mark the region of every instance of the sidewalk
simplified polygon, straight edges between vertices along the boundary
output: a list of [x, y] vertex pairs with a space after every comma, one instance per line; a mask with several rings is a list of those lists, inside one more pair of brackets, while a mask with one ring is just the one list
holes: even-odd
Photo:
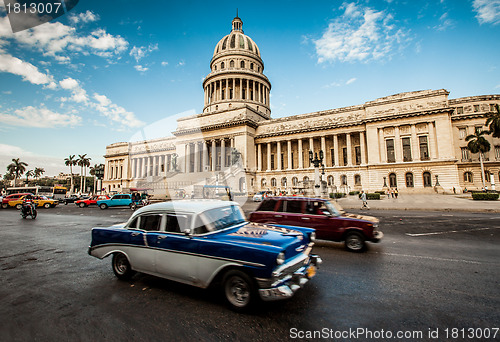
[[[428, 194], [399, 194], [398, 198], [388, 198], [384, 194], [380, 200], [368, 200], [368, 205], [371, 209], [394, 210], [398, 210], [453, 211], [482, 212], [500, 212], [500, 200], [494, 201], [474, 201], [470, 195], [450, 195]], [[361, 209], [362, 203], [356, 194], [353, 196], [347, 196], [346, 198], [338, 199], [338, 203], [345, 209]]]

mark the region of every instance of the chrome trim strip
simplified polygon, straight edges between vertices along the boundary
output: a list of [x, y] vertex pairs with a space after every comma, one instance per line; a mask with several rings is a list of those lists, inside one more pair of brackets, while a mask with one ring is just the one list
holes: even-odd
[[188, 255], [205, 257], [206, 258], [221, 260], [239, 263], [245, 265], [260, 267], [265, 267], [266, 265], [258, 263], [254, 263], [246, 261], [235, 259], [226, 258], [222, 257], [212, 256], [204, 254], [188, 252], [181, 251], [162, 248], [153, 247], [149, 246], [142, 246], [130, 244], [116, 244], [111, 243], [107, 244], [102, 244], [94, 246], [89, 248], [89, 254], [94, 250], [96, 250], [101, 247], [122, 246], [140, 248], [144, 248], [158, 250], [162, 251]]

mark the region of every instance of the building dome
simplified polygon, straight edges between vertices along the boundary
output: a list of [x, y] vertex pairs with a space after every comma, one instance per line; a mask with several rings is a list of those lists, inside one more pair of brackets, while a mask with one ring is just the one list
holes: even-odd
[[203, 113], [218, 111], [229, 110], [239, 107], [250, 107], [265, 117], [270, 117], [270, 95], [271, 83], [264, 74], [264, 64], [261, 58], [260, 50], [255, 42], [242, 32], [243, 21], [237, 16], [232, 21], [232, 31], [217, 42], [210, 64], [211, 71], [203, 81], [203, 86], [205, 94]]
[[217, 44], [214, 50], [213, 58], [215, 58], [222, 54], [228, 53], [232, 54], [237, 53], [251, 54], [257, 56], [260, 60], [260, 52], [258, 47], [252, 39], [243, 33], [242, 26], [242, 20], [238, 17], [234, 17], [232, 24], [232, 29], [231, 33], [223, 37]]

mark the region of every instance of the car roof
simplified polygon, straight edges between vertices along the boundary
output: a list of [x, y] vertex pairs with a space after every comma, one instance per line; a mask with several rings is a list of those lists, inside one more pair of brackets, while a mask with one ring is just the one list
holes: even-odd
[[230, 201], [212, 200], [179, 200], [175, 201], [170, 201], [152, 204], [148, 205], [137, 210], [134, 214], [140, 214], [149, 212], [168, 211], [173, 211], [190, 212], [196, 214], [198, 214], [207, 210], [224, 207], [226, 207], [229, 205], [235, 205], [240, 206], [237, 202]]

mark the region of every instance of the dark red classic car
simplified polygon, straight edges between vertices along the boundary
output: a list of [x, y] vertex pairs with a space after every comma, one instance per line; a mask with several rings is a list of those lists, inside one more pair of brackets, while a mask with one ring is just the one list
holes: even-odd
[[249, 219], [251, 222], [298, 226], [313, 228], [316, 230], [316, 238], [338, 242], [344, 241], [347, 249], [354, 252], [359, 252], [365, 250], [366, 246], [366, 241], [379, 242], [383, 236], [382, 232], [378, 231], [378, 226], [379, 220], [375, 217], [352, 214], [345, 213], [343, 209], [335, 202], [319, 198], [295, 197], [274, 197], [265, 199], [256, 210], [250, 214]]
[[105, 195], [96, 195], [86, 199], [80, 200], [75, 201], [75, 204], [81, 208], [87, 207], [92, 205], [96, 205], [98, 199], [99, 200], [104, 200], [109, 199], [109, 196]]

